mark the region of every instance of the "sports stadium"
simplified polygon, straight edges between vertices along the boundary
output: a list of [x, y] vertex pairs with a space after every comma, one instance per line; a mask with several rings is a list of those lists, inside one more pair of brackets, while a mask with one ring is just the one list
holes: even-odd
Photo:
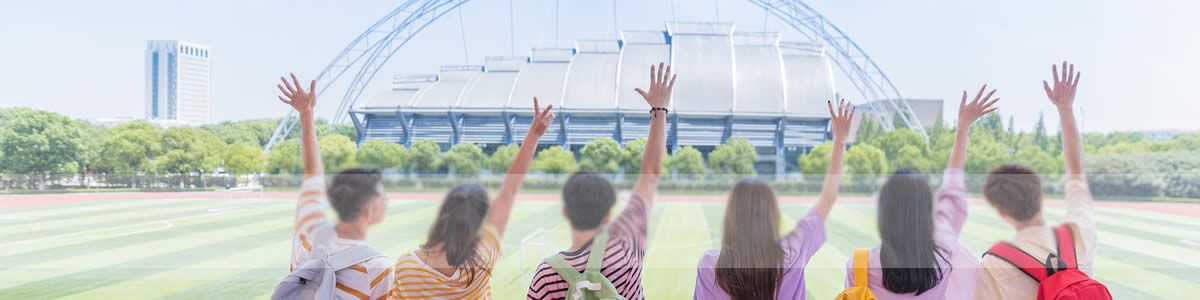
[[[789, 33], [738, 30], [735, 23], [666, 21], [664, 28], [639, 28], [621, 31], [616, 39], [577, 39], [572, 48], [533, 48], [527, 56], [488, 56], [482, 65], [444, 65], [438, 70], [394, 75], [390, 88], [372, 89], [371, 83], [395, 53], [428, 26], [469, 1], [407, 1], [360, 34], [316, 76], [319, 91], [341, 93], [341, 100], [333, 117], [335, 124], [350, 120], [358, 130], [358, 143], [378, 139], [409, 145], [416, 140], [433, 140], [445, 148], [463, 142], [480, 145], [485, 151], [517, 141], [530, 121], [533, 96], [558, 107], [559, 122], [540, 143], [576, 150], [595, 138], [610, 137], [623, 144], [646, 134], [648, 127], [647, 108], [632, 90], [650, 79], [646, 71], [651, 64], [668, 63], [681, 75], [669, 115], [668, 151], [689, 145], [705, 153], [734, 137], [746, 140], [758, 150], [757, 173], [781, 175], [797, 171], [796, 158], [829, 138], [825, 101], [839, 97], [834, 78], [846, 79], [867, 112], [888, 130], [896, 124], [924, 133], [922, 123], [888, 76], [854, 40], [804, 1], [748, 1], [789, 26]], [[278, 126], [266, 150], [290, 135], [296, 120], [290, 113]]]
[[595, 138], [610, 137], [622, 143], [647, 135], [649, 127], [648, 108], [633, 89], [649, 81], [648, 66], [665, 61], [682, 74], [671, 112], [668, 148], [690, 145], [705, 152], [733, 137], [746, 139], [759, 150], [759, 173], [782, 174], [801, 152], [826, 140], [828, 116], [824, 101], [835, 97], [832, 68], [822, 45], [800, 42], [782, 42], [779, 32], [740, 32], [730, 23], [668, 23], [665, 31], [623, 31], [620, 40], [578, 40], [573, 49], [532, 49], [528, 57], [488, 57], [484, 66], [444, 66], [437, 75], [397, 75], [393, 87], [362, 102], [350, 112], [364, 139], [379, 139], [407, 144], [414, 140], [432, 140], [444, 145], [475, 143], [487, 148], [511, 143], [523, 136], [532, 115], [532, 97], [538, 97], [559, 107], [560, 121], [540, 143], [577, 149]]

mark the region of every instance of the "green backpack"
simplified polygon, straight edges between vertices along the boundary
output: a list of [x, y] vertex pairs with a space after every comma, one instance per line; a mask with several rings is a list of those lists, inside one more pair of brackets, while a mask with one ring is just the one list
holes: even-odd
[[624, 300], [625, 298], [618, 293], [613, 285], [601, 272], [608, 236], [606, 229], [594, 238], [592, 248], [587, 263], [586, 268], [583, 273], [577, 272], [575, 268], [557, 253], [544, 259], [569, 285], [568, 293], [566, 298], [572, 300]]

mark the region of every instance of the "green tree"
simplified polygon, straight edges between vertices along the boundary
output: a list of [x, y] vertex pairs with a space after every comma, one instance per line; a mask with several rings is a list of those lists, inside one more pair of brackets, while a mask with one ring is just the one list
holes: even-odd
[[886, 156], [882, 150], [868, 144], [864, 144], [860, 143], [853, 146], [846, 152], [846, 158], [847, 174], [852, 174], [855, 181], [861, 184], [869, 183], [885, 173], [889, 168], [888, 162]]
[[1033, 169], [1040, 174], [1060, 174], [1064, 164], [1063, 161], [1049, 154], [1048, 152], [1037, 147], [1025, 147], [1016, 152], [1015, 156], [1015, 160], [1022, 164], [1026, 165]]
[[[920, 172], [931, 172], [933, 165], [930, 159], [923, 150], [914, 145], [904, 145], [894, 154], [887, 154], [888, 165], [892, 168], [908, 168]], [[887, 169], [886, 173], [890, 173], [896, 169]]]
[[335, 173], [345, 169], [357, 166], [355, 161], [356, 149], [355, 143], [348, 137], [341, 135], [329, 135], [319, 139], [321, 158], [324, 164], [326, 172], [331, 173]]
[[225, 150], [225, 143], [210, 132], [199, 130], [189, 127], [174, 127], [166, 130], [162, 136], [162, 145], [164, 153], [152, 160], [153, 172], [161, 174], [172, 174], [179, 175], [180, 187], [186, 187], [189, 175], [193, 173], [200, 174], [211, 173], [219, 166]]
[[1177, 142], [1183, 150], [1192, 151], [1200, 151], [1200, 133], [1182, 133], [1174, 136], [1171, 140]]
[[445, 155], [443, 159], [448, 168], [456, 175], [471, 177], [478, 175], [480, 172], [484, 161], [487, 157], [479, 146], [469, 143], [460, 143], [453, 146]]
[[875, 118], [868, 115], [864, 115], [860, 120], [860, 124], [855, 135], [855, 141], [864, 142], [868, 142], [874, 140], [883, 134], [883, 129]]
[[[883, 134], [874, 140], [868, 142], [873, 146], [884, 152], [886, 156], [890, 166], [898, 168], [903, 167], [912, 168], [921, 171], [927, 171], [932, 165], [928, 160], [928, 144], [925, 138], [919, 132], [906, 128], [901, 128]], [[885, 173], [892, 171], [889, 168]]]
[[485, 162], [487, 169], [496, 174], [505, 174], [509, 169], [519, 151], [519, 146], [515, 145], [505, 145], [497, 148]]
[[[228, 145], [243, 144], [255, 145], [263, 148], [269, 141], [281, 119], [260, 119], [258, 120], [224, 121], [220, 123], [201, 126], [200, 129], [210, 132], [218, 136]], [[300, 131], [293, 131], [294, 134]]]
[[646, 142], [645, 138], [640, 137], [632, 141], [627, 142], [622, 148], [620, 164], [626, 174], [634, 175], [640, 173], [641, 165], [643, 158], [643, 154]]
[[109, 137], [109, 131], [107, 127], [100, 126], [84, 121], [77, 121], [76, 124], [80, 128], [82, 145], [82, 153], [80, 153], [78, 164], [80, 168], [79, 172], [82, 176], [85, 185], [90, 185], [91, 174], [96, 171], [97, 165], [102, 158], [101, 153], [104, 143]]
[[281, 141], [274, 146], [267, 156], [268, 168], [269, 172], [275, 174], [284, 174], [297, 175], [302, 173], [302, 165], [300, 159], [300, 148], [298, 139], [288, 139], [290, 140]]
[[418, 174], [433, 174], [441, 167], [442, 163], [440, 155], [441, 151], [440, 147], [436, 142], [429, 140], [422, 140], [412, 143], [409, 149], [409, 167]]
[[1156, 141], [1150, 142], [1145, 145], [1145, 150], [1152, 152], [1165, 152], [1180, 151], [1184, 151], [1188, 150], [1179, 141], [1175, 140], [1164, 140], [1160, 141]]
[[380, 169], [404, 169], [408, 159], [408, 151], [400, 144], [382, 140], [372, 139], [364, 143], [358, 150], [356, 154], [356, 161], [361, 167]]
[[696, 149], [690, 146], [685, 146], [676, 150], [667, 163], [669, 170], [675, 174], [687, 176], [701, 175], [705, 174], [706, 170], [702, 153]]
[[1139, 144], [1131, 142], [1125, 141], [1119, 141], [1114, 143], [1103, 146], [1096, 150], [1098, 153], [1105, 154], [1128, 154], [1138, 152], [1143, 152]]
[[5, 153], [0, 158], [0, 168], [13, 173], [33, 175], [36, 179], [35, 185], [40, 188], [46, 175], [58, 173], [73, 173], [80, 158], [81, 151], [84, 147], [80, 130], [74, 120], [59, 114], [25, 108], [14, 108], [5, 113], [5, 120], [0, 123], [0, 152]]
[[758, 160], [756, 149], [746, 139], [740, 139], [734, 138], [727, 141], [727, 143], [716, 147], [709, 155], [709, 160], [714, 173], [725, 174], [750, 175], [757, 174], [753, 164]]
[[233, 175], [236, 184], [239, 175], [255, 174], [263, 171], [267, 168], [266, 161], [266, 157], [263, 153], [263, 150], [257, 146], [246, 143], [240, 143], [238, 144], [230, 145], [226, 150], [223, 157], [225, 172]]
[[540, 171], [549, 174], [568, 174], [576, 172], [578, 169], [574, 154], [571, 152], [563, 150], [562, 147], [551, 147], [538, 152], [533, 162], [532, 169]]
[[833, 147], [832, 141], [829, 141], [817, 146], [810, 150], [808, 154], [800, 156], [798, 159], [798, 164], [800, 167], [803, 174], [812, 175], [823, 175], [827, 171], [831, 158]]
[[1039, 117], [1037, 122], [1035, 125], [1033, 133], [1033, 143], [1043, 150], [1049, 151], [1053, 148], [1051, 139], [1047, 134], [1046, 129], [1043, 113], [1039, 113]]
[[136, 182], [131, 180], [127, 181], [122, 179], [133, 178], [140, 173], [151, 171], [151, 161], [164, 152], [161, 144], [163, 139], [163, 134], [161, 129], [147, 122], [139, 121], [120, 125], [112, 129], [108, 138], [101, 146], [99, 159], [96, 163], [97, 170], [104, 172], [109, 176], [110, 184], [112, 179], [126, 183], [131, 186], [136, 186]]
[[966, 168], [967, 174], [986, 174], [996, 167], [1010, 161], [1012, 155], [1006, 146], [996, 141], [988, 139], [978, 139], [972, 138], [968, 150], [968, 158], [966, 164]]
[[979, 119], [973, 127], [972, 133], [979, 132], [990, 136], [992, 140], [998, 142], [1007, 140], [1004, 137], [1006, 134], [1003, 118], [997, 113], [991, 113]]
[[580, 151], [580, 165], [582, 169], [604, 174], [614, 174], [618, 171], [619, 164], [622, 159], [622, 151], [619, 145], [614, 139], [607, 137], [601, 137], [588, 142]]
[[170, 173], [180, 174], [190, 172], [197, 172], [206, 173], [211, 172], [217, 168], [225, 151], [226, 144], [219, 138], [210, 132], [188, 127], [174, 127], [168, 129], [164, 132], [162, 145], [166, 155], [178, 151], [174, 156], [179, 157], [184, 161], [180, 161], [178, 166], [168, 167]]

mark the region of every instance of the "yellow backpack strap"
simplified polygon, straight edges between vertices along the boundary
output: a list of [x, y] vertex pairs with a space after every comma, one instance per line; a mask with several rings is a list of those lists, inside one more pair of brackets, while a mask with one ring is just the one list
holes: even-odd
[[867, 287], [868, 279], [869, 250], [865, 248], [859, 248], [855, 250], [853, 260], [853, 268], [855, 284], [856, 287]]

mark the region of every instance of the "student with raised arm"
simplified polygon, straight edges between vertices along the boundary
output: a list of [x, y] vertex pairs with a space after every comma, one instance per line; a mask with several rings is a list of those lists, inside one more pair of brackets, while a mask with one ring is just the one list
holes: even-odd
[[825, 241], [825, 221], [836, 201], [841, 180], [845, 144], [854, 114], [854, 108], [843, 100], [838, 103], [836, 110], [829, 102], [832, 129], [834, 137], [832, 153], [819, 200], [806, 216], [797, 222], [793, 230], [783, 236], [779, 236], [780, 222], [779, 204], [774, 192], [766, 182], [750, 179], [738, 182], [730, 194], [726, 208], [721, 248], [706, 251], [699, 260], [694, 299], [805, 299], [806, 292], [804, 276], [805, 266]]
[[549, 256], [539, 265], [534, 273], [527, 295], [528, 299], [565, 299], [569, 294], [582, 296], [586, 293], [607, 298], [644, 299], [643, 288], [641, 283], [643, 262], [647, 247], [648, 219], [662, 171], [663, 160], [666, 150], [666, 119], [675, 77], [664, 63], [650, 67], [651, 83], [649, 90], [635, 89], [649, 105], [650, 129], [643, 156], [640, 173], [632, 195], [624, 210], [610, 223], [610, 212], [616, 201], [616, 191], [604, 175], [581, 171], [569, 177], [562, 190], [563, 214], [571, 226], [571, 245], [569, 249]]
[[[291, 263], [291, 268], [296, 269], [320, 255], [335, 255], [344, 251], [367, 249], [377, 255], [346, 268], [335, 271], [336, 283], [336, 297], [340, 299], [377, 299], [387, 297], [391, 291], [392, 273], [390, 260], [365, 244], [368, 228], [383, 221], [386, 214], [388, 200], [381, 184], [381, 176], [378, 171], [365, 169], [350, 169], [339, 172], [333, 178], [327, 192], [314, 123], [314, 112], [316, 101], [315, 80], [310, 82], [309, 89], [305, 90], [293, 73], [290, 81], [281, 77], [283, 84], [277, 86], [283, 94], [279, 100], [295, 109], [299, 116], [302, 156], [304, 171], [302, 186], [295, 217]], [[335, 224], [325, 214], [327, 201], [339, 217]]]
[[[1057, 226], [1048, 226], [1041, 213], [1043, 196], [1041, 182], [1037, 173], [1027, 167], [1019, 165], [1007, 165], [996, 168], [988, 175], [983, 191], [984, 197], [1003, 219], [1015, 229], [1016, 233], [1010, 240], [997, 244], [1013, 246], [1040, 263], [1052, 255], [1063, 258], [1064, 262], [1090, 275], [1092, 271], [1097, 242], [1096, 227], [1093, 220], [1092, 198], [1086, 183], [1082, 160], [1083, 153], [1080, 135], [1073, 112], [1073, 105], [1080, 74], [1074, 71], [1074, 65], [1063, 61], [1061, 77], [1057, 66], [1052, 66], [1053, 84], [1043, 81], [1045, 92], [1058, 111], [1061, 122], [1063, 142], [1063, 155], [1066, 167], [1065, 197], [1067, 206], [1064, 224]], [[1013, 265], [1010, 261], [993, 254], [995, 247], [982, 257], [975, 299], [1034, 299], [1039, 287], [1038, 279]], [[1062, 243], [1069, 239], [1074, 245], [1072, 258], [1057, 250], [1056, 243]], [[1065, 237], [1062, 242], [1057, 239], [1059, 232]]]
[[552, 104], [542, 110], [536, 97], [534, 99], [534, 116], [529, 129], [510, 168], [505, 176], [499, 193], [489, 205], [487, 191], [479, 184], [460, 184], [452, 188], [445, 196], [430, 230], [426, 242], [418, 249], [398, 257], [395, 267], [394, 298], [405, 299], [490, 299], [492, 270], [500, 257], [500, 243], [511, 213], [515, 196], [525, 177], [540, 139], [553, 122]]
[[[970, 102], [964, 89], [960, 105], [954, 142], [940, 190], [935, 198], [926, 176], [907, 169], [901, 169], [889, 177], [878, 194], [877, 223], [881, 244], [871, 249], [859, 249], [847, 264], [845, 287], [849, 288], [863, 284], [861, 276], [865, 275], [865, 284], [877, 299], [968, 299], [972, 297], [978, 260], [959, 240], [967, 215], [967, 209], [964, 166], [966, 162], [969, 132], [972, 125], [980, 118], [996, 110], [994, 105], [999, 99], [992, 99], [995, 89], [985, 94], [985, 84]], [[867, 263], [865, 273], [854, 268], [856, 259], [865, 259]]]

